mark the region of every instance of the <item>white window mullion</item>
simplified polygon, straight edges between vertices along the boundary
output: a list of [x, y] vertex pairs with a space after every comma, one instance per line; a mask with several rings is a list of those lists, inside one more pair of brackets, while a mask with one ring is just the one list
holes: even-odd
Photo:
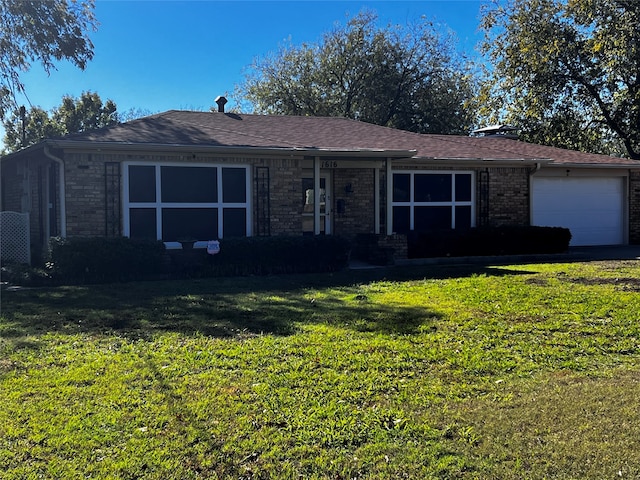
[[456, 213], [455, 215], [456, 207], [456, 187], [455, 189], [456, 183], [456, 174], [452, 172], [451, 179], [451, 189], [452, 193], [451, 204], [451, 228], [454, 229], [456, 228]]
[[409, 209], [410, 217], [409, 226], [410, 230], [414, 230], [415, 226], [414, 220], [415, 218], [414, 212], [415, 210], [415, 200], [414, 195], [415, 189], [414, 185], [415, 179], [415, 174], [410, 172], [409, 199]]
[[470, 226], [475, 228], [476, 224], [476, 176], [475, 172], [471, 174], [471, 195], [470, 199], [471, 207], [471, 219]]
[[455, 202], [451, 207], [451, 228], [454, 229], [456, 228], [456, 209]]
[[223, 229], [223, 212], [224, 214], [223, 207], [223, 171], [223, 167], [217, 167], [217, 173], [216, 177], [217, 181], [217, 194], [218, 222], [217, 229], [219, 238], [223, 238], [224, 234]]
[[156, 212], [156, 235], [157, 240], [162, 240], [162, 207], [161, 176], [161, 169], [160, 165], [155, 165], [155, 176], [156, 198], [155, 206]]

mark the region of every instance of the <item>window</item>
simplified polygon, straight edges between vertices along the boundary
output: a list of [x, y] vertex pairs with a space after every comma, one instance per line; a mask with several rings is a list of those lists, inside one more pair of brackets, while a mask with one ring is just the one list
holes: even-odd
[[156, 239], [168, 242], [168, 246], [183, 239], [196, 239], [203, 242], [225, 237], [250, 235], [249, 190], [249, 168], [244, 166], [217, 166], [197, 164], [181, 165], [159, 164], [142, 164], [130, 163], [125, 167], [125, 234], [131, 238]]
[[411, 230], [422, 231], [437, 229], [464, 229], [474, 226], [475, 207], [474, 201], [473, 172], [416, 171], [397, 173], [393, 174], [392, 210], [393, 214], [393, 231], [400, 233], [406, 233]]

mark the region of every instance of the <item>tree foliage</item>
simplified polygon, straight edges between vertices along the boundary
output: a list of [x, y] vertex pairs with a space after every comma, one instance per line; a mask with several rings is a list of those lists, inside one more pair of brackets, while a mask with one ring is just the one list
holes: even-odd
[[362, 12], [348, 21], [346, 25], [324, 34], [320, 43], [281, 47], [279, 51], [255, 61], [237, 93], [252, 104], [254, 111], [260, 113], [319, 116], [340, 116], [421, 133], [467, 133], [473, 125], [473, 116], [468, 104], [475, 93], [472, 77], [462, 59], [455, 53], [453, 37], [440, 35], [432, 23], [425, 20], [405, 27], [395, 26], [377, 27], [377, 15], [371, 12]]
[[34, 62], [39, 62], [48, 74], [55, 69], [55, 62], [65, 59], [82, 69], [93, 56], [93, 46], [87, 32], [95, 30], [97, 24], [93, 12], [94, 0], [0, 0], [0, 119], [9, 110], [16, 107], [16, 95], [25, 90], [20, 78], [21, 73], [28, 71]]
[[559, 146], [603, 153], [623, 152], [631, 158], [640, 159], [640, 2], [636, 0], [494, 0], [483, 16], [482, 26], [486, 34], [484, 49], [494, 65], [493, 78], [483, 92], [485, 109], [484, 114], [491, 113], [495, 116], [506, 114], [506, 121], [523, 127], [529, 140]]
[[98, 94], [94, 92], [83, 92], [79, 98], [64, 95], [61, 105], [48, 112], [39, 107], [33, 107], [25, 112], [24, 125], [20, 109], [15, 110], [4, 122], [5, 134], [4, 142], [7, 153], [19, 150], [19, 149], [36, 143], [46, 138], [50, 138], [72, 133], [77, 133], [115, 124], [119, 121], [116, 104], [110, 99], [103, 103]]

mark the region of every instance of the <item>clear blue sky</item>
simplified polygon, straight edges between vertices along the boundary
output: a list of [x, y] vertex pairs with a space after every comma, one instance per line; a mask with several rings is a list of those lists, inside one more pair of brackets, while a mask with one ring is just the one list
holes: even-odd
[[259, 1], [131, 1], [97, 0], [95, 14], [100, 25], [91, 36], [96, 54], [84, 72], [64, 62], [48, 77], [37, 64], [24, 77], [28, 98], [25, 104], [50, 109], [60, 104], [62, 96], [66, 94], [77, 96], [88, 90], [97, 92], [103, 100], [109, 98], [115, 101], [120, 111], [136, 108], [157, 112], [173, 109], [207, 110], [218, 95], [232, 94], [235, 85], [242, 82], [244, 70], [255, 57], [277, 50], [279, 45], [290, 41], [294, 44], [317, 41], [338, 22], [344, 25], [349, 15], [353, 16], [364, 8], [377, 12], [381, 23], [405, 24], [425, 16], [445, 25], [458, 34], [459, 48], [473, 56], [475, 46], [481, 37], [478, 28], [481, 0], [365, 1]]

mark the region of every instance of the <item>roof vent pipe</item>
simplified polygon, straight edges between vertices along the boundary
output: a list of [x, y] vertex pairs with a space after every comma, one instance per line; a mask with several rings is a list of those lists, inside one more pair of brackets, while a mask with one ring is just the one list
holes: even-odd
[[224, 113], [225, 111], [225, 106], [228, 101], [225, 96], [218, 96], [215, 100], [215, 102], [218, 106], [218, 112], [220, 113]]

